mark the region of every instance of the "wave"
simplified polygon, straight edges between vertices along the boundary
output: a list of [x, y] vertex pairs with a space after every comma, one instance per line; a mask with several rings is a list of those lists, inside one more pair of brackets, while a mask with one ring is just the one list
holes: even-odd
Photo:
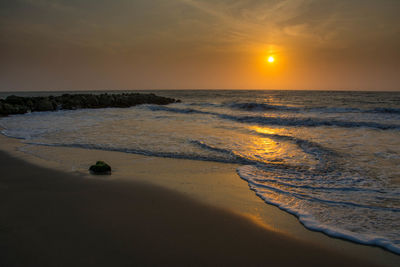
[[[253, 179], [258, 183], [258, 186], [260, 182], [261, 184], [269, 182], [281, 186], [286, 186], [286, 187], [303, 189], [312, 190], [328, 191], [351, 192], [366, 192], [368, 193], [387, 194], [387, 192], [379, 189], [373, 189], [363, 188], [353, 187], [347, 186], [349, 187], [337, 186], [333, 185], [329, 186], [318, 186], [310, 185], [305, 183], [301, 184], [302, 183], [296, 184], [291, 182], [278, 180], [279, 179], [269, 179], [264, 177], [261, 179], [256, 179], [258, 178]], [[398, 193], [393, 193], [393, 195], [398, 196], [400, 196], [400, 194]], [[296, 181], [303, 181], [303, 179], [300, 179]], [[400, 212], [400, 208], [395, 211]], [[260, 185], [261, 188], [264, 185]]]
[[289, 126], [311, 127], [332, 126], [346, 128], [356, 128], [365, 127], [378, 129], [385, 130], [396, 129], [400, 129], [400, 125], [396, 125], [384, 124], [372, 122], [365, 122], [333, 120], [323, 120], [312, 118], [299, 118], [291, 117], [293, 118], [283, 117], [273, 117], [251, 116], [236, 116], [225, 114], [220, 114], [219, 117], [235, 121], [242, 123], [247, 123], [263, 125]]
[[383, 113], [396, 114], [400, 114], [400, 108], [393, 108], [377, 107], [379, 108], [375, 108], [369, 111], [369, 112], [374, 113]]
[[372, 113], [391, 114], [400, 114], [400, 110], [399, 108], [395, 108], [379, 107], [371, 109], [364, 109], [348, 107], [320, 107], [316, 108], [312, 108], [306, 109], [313, 112], [334, 113]]
[[290, 166], [285, 164], [279, 163], [269, 162], [265, 162], [260, 160], [250, 159], [239, 155], [233, 151], [226, 149], [215, 147], [204, 142], [196, 140], [190, 140], [190, 143], [197, 146], [201, 148], [209, 151], [221, 153], [227, 155], [232, 161], [232, 163], [240, 164], [255, 165], [256, 165], [262, 168], [281, 168], [286, 169], [291, 168], [295, 169], [297, 168], [301, 169], [303, 167], [299, 166]]
[[167, 158], [183, 159], [205, 161], [238, 164], [244, 162], [240, 159], [212, 156], [204, 156], [193, 153], [182, 153], [168, 152], [156, 151], [140, 149], [124, 148], [118, 147], [113, 147], [96, 144], [76, 144], [72, 143], [66, 144], [51, 144], [35, 142], [26, 142], [26, 144], [43, 146], [56, 147], [65, 147], [78, 148], [98, 150], [119, 152], [142, 155], [147, 156]]
[[387, 124], [383, 124], [374, 122], [355, 121], [329, 120], [324, 120], [313, 118], [280, 117], [247, 116], [238, 116], [232, 115], [213, 112], [203, 111], [195, 109], [187, 108], [178, 108], [162, 106], [148, 106], [149, 109], [153, 111], [161, 111], [185, 114], [194, 114], [213, 115], [223, 119], [234, 121], [242, 123], [248, 123], [262, 125], [290, 126], [297, 127], [313, 127], [332, 126], [346, 128], [356, 128], [365, 127], [378, 129], [383, 130], [400, 129], [400, 125]]
[[225, 106], [221, 104], [211, 103], [203, 102], [199, 102], [201, 103], [190, 103], [186, 105], [193, 106], [208, 107], [221, 107]]
[[291, 136], [285, 135], [273, 134], [263, 133], [255, 131], [250, 131], [251, 134], [260, 136], [264, 137], [278, 141], [290, 142], [296, 144], [303, 152], [313, 156], [320, 162], [317, 164], [317, 168], [321, 171], [329, 172], [340, 168], [336, 163], [336, 159], [339, 155], [337, 152], [323, 146], [315, 142]]
[[[331, 236], [345, 239], [362, 244], [379, 246], [395, 253], [400, 254], [400, 245], [396, 236], [388, 235], [384, 233], [372, 235], [369, 231], [370, 227], [374, 227], [373, 223], [366, 222], [364, 228], [353, 230], [346, 228], [343, 223], [352, 212], [375, 214], [377, 218], [381, 218], [382, 222], [391, 225], [391, 220], [396, 221], [397, 215], [400, 211], [398, 207], [390, 207], [371, 205], [362, 202], [358, 203], [341, 198], [340, 192], [358, 194], [358, 198], [351, 200], [356, 200], [363, 196], [369, 198], [378, 194], [387, 199], [388, 195], [392, 195], [391, 192], [382, 191], [378, 189], [374, 189], [351, 187], [325, 187], [309, 185], [304, 185], [288, 184], [282, 181], [271, 173], [260, 179], [260, 174], [254, 171], [255, 166], [242, 166], [237, 169], [238, 175], [244, 180], [248, 182], [250, 189], [254, 191], [257, 195], [267, 203], [276, 206], [285, 211], [296, 216], [303, 225], [308, 229], [325, 233]], [[341, 216], [334, 217], [330, 217], [329, 212], [330, 209], [338, 209], [342, 211]], [[394, 191], [395, 198], [399, 196]], [[322, 217], [317, 217], [320, 212]], [[261, 181], [268, 183], [264, 185]], [[351, 224], [351, 220], [347, 223]], [[303, 190], [309, 191], [308, 193]]]
[[392, 114], [400, 114], [400, 110], [399, 108], [395, 108], [379, 107], [371, 109], [364, 109], [348, 107], [317, 107], [315, 108], [305, 108], [305, 110], [313, 112], [332, 113], [371, 113]]
[[372, 113], [395, 114], [400, 114], [400, 108], [395, 108], [379, 107], [371, 109], [363, 109], [351, 107], [297, 107], [282, 105], [274, 105], [265, 103], [247, 102], [237, 102], [233, 103], [227, 103], [226, 106], [232, 109], [240, 110], [257, 112], [272, 111], [300, 112], [309, 112], [332, 113]]
[[[368, 205], [351, 201], [335, 200], [322, 197], [318, 197], [312, 196], [316, 193], [320, 191], [327, 191], [331, 193], [334, 191], [357, 191], [359, 195], [361, 192], [376, 193], [379, 191], [374, 189], [370, 190], [361, 188], [350, 188], [326, 187], [306, 185], [296, 185], [269, 180], [274, 182], [273, 185], [267, 185], [255, 179], [252, 180], [248, 180], [248, 182], [259, 189], [267, 189], [275, 192], [281, 194], [289, 195], [298, 199], [328, 204], [333, 205], [344, 206], [348, 206], [367, 209], [380, 210], [394, 212], [400, 212], [400, 208], [378, 206], [372, 205]], [[387, 195], [387, 192], [383, 192], [382, 195]], [[298, 191], [293, 189], [303, 189]], [[305, 192], [305, 189], [309, 190], [309, 192]]]
[[147, 108], [153, 111], [163, 111], [176, 113], [187, 114], [199, 114], [216, 115], [217, 113], [210, 112], [204, 111], [188, 108], [178, 108], [162, 106], [148, 105]]
[[250, 159], [239, 155], [230, 150], [216, 147], [207, 144], [201, 141], [195, 140], [189, 140], [188, 142], [205, 150], [216, 152], [219, 154], [207, 155], [203, 155], [195, 153], [175, 152], [169, 152], [149, 150], [133, 148], [113, 147], [109, 145], [82, 143], [48, 143], [28, 141], [26, 140], [25, 144], [34, 145], [53, 147], [65, 147], [89, 149], [98, 150], [120, 152], [147, 156], [169, 158], [194, 160], [214, 162], [234, 164], [249, 165], [258, 166], [259, 168], [266, 169], [272, 168], [276, 169], [293, 170], [307, 174], [309, 172], [308, 168], [304, 166], [290, 165], [282, 163], [270, 162], [265, 162], [261, 160]]
[[[257, 166], [258, 168], [267, 170], [271, 168], [275, 169], [290, 170], [310, 175], [310, 171], [308, 167], [300, 165], [292, 165], [279, 162], [265, 161], [254, 159], [248, 158], [244, 156], [239, 155], [233, 151], [226, 149], [218, 148], [201, 141], [195, 140], [191, 140], [190, 143], [209, 151], [218, 152], [227, 155], [232, 161], [232, 163], [247, 165]], [[326, 169], [320, 171], [326, 172]]]
[[266, 137], [272, 139], [280, 141], [288, 141], [296, 144], [305, 152], [309, 154], [316, 155], [325, 154], [333, 156], [337, 156], [337, 152], [336, 152], [317, 143], [303, 139], [298, 138], [291, 136], [285, 135], [273, 134], [263, 133], [255, 131], [251, 131], [252, 134], [255, 134], [262, 137]]
[[226, 149], [219, 148], [209, 145], [204, 142], [196, 140], [190, 140], [190, 144], [191, 143], [204, 149], [208, 150], [225, 154], [235, 158], [241, 159], [243, 158], [241, 158], [230, 150]]
[[293, 111], [298, 111], [301, 109], [294, 107], [285, 106], [277, 105], [273, 105], [262, 103], [247, 102], [243, 103], [232, 103], [227, 105], [232, 109], [236, 109], [250, 111], [267, 111], [274, 110]]
[[200, 155], [195, 153], [173, 152], [168, 152], [129, 148], [113, 147], [106, 145], [93, 144], [71, 143], [61, 144], [63, 143], [55, 143], [25, 142], [25, 144], [54, 147], [65, 147], [89, 149], [98, 150], [120, 152], [147, 156], [167, 158], [182, 159], [216, 162], [222, 163], [255, 165], [266, 168], [281, 168], [285, 169], [292, 168], [296, 169], [297, 168], [301, 169], [301, 167], [287, 165], [279, 163], [269, 163], [248, 159], [239, 155], [237, 155], [232, 151], [225, 149], [218, 148], [208, 145], [201, 141], [191, 140], [189, 142], [204, 149], [220, 153], [222, 156], [212, 155]]

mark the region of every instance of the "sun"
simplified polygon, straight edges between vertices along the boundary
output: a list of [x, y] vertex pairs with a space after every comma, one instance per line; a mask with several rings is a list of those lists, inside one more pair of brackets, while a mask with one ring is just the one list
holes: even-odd
[[267, 60], [269, 63], [273, 63], [275, 60], [276, 59], [272, 56], [269, 56], [267, 59]]

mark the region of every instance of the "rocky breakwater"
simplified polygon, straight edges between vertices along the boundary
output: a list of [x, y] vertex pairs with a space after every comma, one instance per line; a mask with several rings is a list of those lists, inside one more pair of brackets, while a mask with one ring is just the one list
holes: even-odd
[[90, 108], [106, 108], [111, 107], [126, 108], [142, 104], [151, 104], [164, 105], [172, 103], [180, 102], [180, 100], [158, 96], [154, 94], [125, 93], [121, 94], [109, 94], [105, 93], [103, 94], [64, 94], [60, 96], [32, 97], [22, 97], [13, 95], [9, 96], [5, 99], [0, 99], [0, 115], [23, 114], [28, 112], [43, 111], [70, 110]]

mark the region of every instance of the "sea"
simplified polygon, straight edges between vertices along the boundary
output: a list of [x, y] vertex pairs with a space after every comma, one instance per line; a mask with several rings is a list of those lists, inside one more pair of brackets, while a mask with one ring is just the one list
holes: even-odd
[[[126, 108], [87, 109], [50, 112], [37, 112], [0, 118], [1, 133], [6, 136], [21, 139], [23, 143], [50, 146], [73, 147], [130, 153], [150, 156], [238, 164], [237, 178], [247, 181], [250, 189], [267, 204], [274, 205], [295, 216], [308, 229], [322, 232], [330, 236], [345, 239], [362, 244], [378, 246], [400, 255], [400, 92], [300, 91], [238, 90], [160, 90], [152, 92], [158, 95], [179, 99], [183, 102], [164, 106], [144, 105]], [[25, 96], [42, 95], [58, 95], [66, 92], [22, 92], [13, 94]], [[1, 98], [12, 93], [1, 93]]]

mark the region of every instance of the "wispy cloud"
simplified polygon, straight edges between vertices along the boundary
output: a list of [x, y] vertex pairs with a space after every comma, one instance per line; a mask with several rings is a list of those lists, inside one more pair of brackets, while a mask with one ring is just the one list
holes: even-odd
[[[145, 66], [158, 69], [162, 75], [166, 65], [169, 72], [192, 69], [193, 77], [202, 71], [204, 75], [220, 71], [226, 73], [232, 69], [228, 76], [239, 76], [246, 72], [251, 81], [257, 71], [253, 63], [269, 52], [280, 54], [282, 58], [287, 57], [287, 67], [298, 70], [311, 70], [315, 73], [321, 73], [321, 66], [337, 66], [337, 73], [350, 73], [356, 65], [374, 72], [379, 64], [387, 66], [398, 66], [400, 59], [400, 22], [398, 14], [400, 7], [400, 0], [225, 0], [84, 0], [0, 0], [0, 52], [4, 55], [0, 67], [9, 70], [9, 63], [18, 66], [17, 62], [29, 62], [34, 66], [39, 62], [51, 70], [60, 62], [70, 62], [71, 69], [75, 62], [85, 61], [95, 70], [99, 68], [98, 62], [103, 62], [104, 69], [120, 70], [127, 66], [140, 70]], [[130, 80], [130, 72], [126, 71], [126, 80]]]
[[310, 0], [262, 1], [253, 0], [241, 1], [224, 1], [217, 4], [213, 1], [185, 0], [177, 0], [183, 3], [194, 8], [219, 21], [221, 30], [226, 33], [222, 35], [224, 39], [236, 44], [256, 46], [260, 46], [273, 44], [278, 45], [284, 45], [286, 38], [297, 38], [299, 42], [311, 39], [316, 43], [329, 42], [330, 38], [334, 36], [333, 29], [329, 29], [329, 25], [333, 24], [334, 20], [332, 16], [317, 17], [310, 17], [303, 19], [305, 14], [310, 12], [308, 9], [314, 1]]

